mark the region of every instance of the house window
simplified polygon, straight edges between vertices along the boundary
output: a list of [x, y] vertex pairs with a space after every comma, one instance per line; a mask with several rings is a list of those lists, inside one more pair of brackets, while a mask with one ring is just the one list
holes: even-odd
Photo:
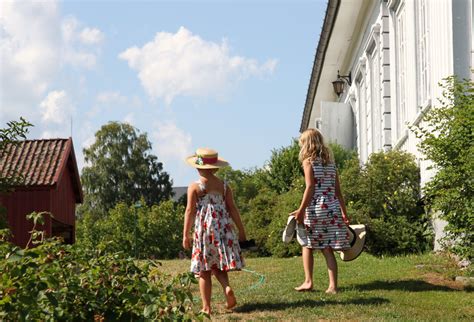
[[406, 11], [404, 2], [401, 2], [395, 15], [395, 32], [396, 54], [397, 59], [396, 63], [397, 83], [397, 92], [396, 98], [397, 102], [396, 107], [396, 131], [398, 138], [401, 138], [404, 133], [405, 124], [407, 120], [406, 91], [406, 55], [407, 57], [406, 48]]
[[417, 0], [416, 7], [417, 12], [416, 16], [417, 22], [417, 71], [418, 93], [417, 97], [418, 111], [421, 107], [425, 106], [430, 98], [430, 90], [429, 63], [429, 46], [428, 42], [429, 38], [429, 29], [427, 9], [427, 0]]

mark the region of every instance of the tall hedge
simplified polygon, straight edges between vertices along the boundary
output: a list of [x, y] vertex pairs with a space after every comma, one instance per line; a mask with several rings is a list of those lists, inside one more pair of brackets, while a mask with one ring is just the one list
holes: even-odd
[[404, 253], [421, 252], [431, 248], [432, 238], [432, 231], [429, 218], [425, 213], [421, 202], [419, 169], [412, 154], [401, 151], [394, 150], [387, 152], [372, 153], [366, 165], [360, 165], [359, 160], [355, 158], [347, 163], [341, 174], [341, 185], [348, 209], [348, 215], [352, 222], [367, 224], [368, 233], [366, 245], [369, 252], [377, 255], [386, 254], [394, 255]]

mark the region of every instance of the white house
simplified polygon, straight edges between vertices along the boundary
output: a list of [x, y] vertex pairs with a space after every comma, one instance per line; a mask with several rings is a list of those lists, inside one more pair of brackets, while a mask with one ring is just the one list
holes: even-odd
[[[437, 84], [445, 77], [456, 74], [461, 78], [473, 78], [472, 69], [474, 65], [473, 0], [329, 0], [321, 33], [317, 48], [300, 129], [319, 128], [329, 140], [357, 150], [363, 163], [372, 152], [393, 149], [402, 149], [414, 154], [420, 166], [422, 184], [428, 181], [431, 175], [417, 148], [417, 139], [407, 128], [419, 122], [423, 111], [435, 106], [443, 90]], [[342, 92], [338, 97], [333, 86], [339, 73], [343, 82]], [[443, 223], [435, 220], [436, 240], [442, 235]]]

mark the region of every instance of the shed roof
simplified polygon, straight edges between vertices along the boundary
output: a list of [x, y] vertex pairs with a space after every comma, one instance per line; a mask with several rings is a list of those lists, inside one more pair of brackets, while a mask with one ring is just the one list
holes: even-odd
[[23, 175], [24, 181], [21, 187], [56, 186], [60, 180], [64, 172], [69, 169], [70, 170], [77, 202], [82, 202], [83, 198], [82, 189], [73, 147], [72, 138], [66, 139], [52, 139], [30, 140], [21, 141], [16, 143], [10, 143], [6, 145], [4, 150], [0, 154], [0, 177], [6, 178], [15, 175]]

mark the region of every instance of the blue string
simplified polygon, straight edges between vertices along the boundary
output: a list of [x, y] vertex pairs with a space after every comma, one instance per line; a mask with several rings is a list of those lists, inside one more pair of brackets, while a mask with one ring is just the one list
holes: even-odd
[[254, 271], [253, 270], [245, 269], [245, 268], [241, 270], [258, 276], [259, 278], [259, 280], [254, 284], [247, 289], [252, 290], [258, 287], [264, 283], [266, 278], [265, 279], [265, 275], [262, 274]]

